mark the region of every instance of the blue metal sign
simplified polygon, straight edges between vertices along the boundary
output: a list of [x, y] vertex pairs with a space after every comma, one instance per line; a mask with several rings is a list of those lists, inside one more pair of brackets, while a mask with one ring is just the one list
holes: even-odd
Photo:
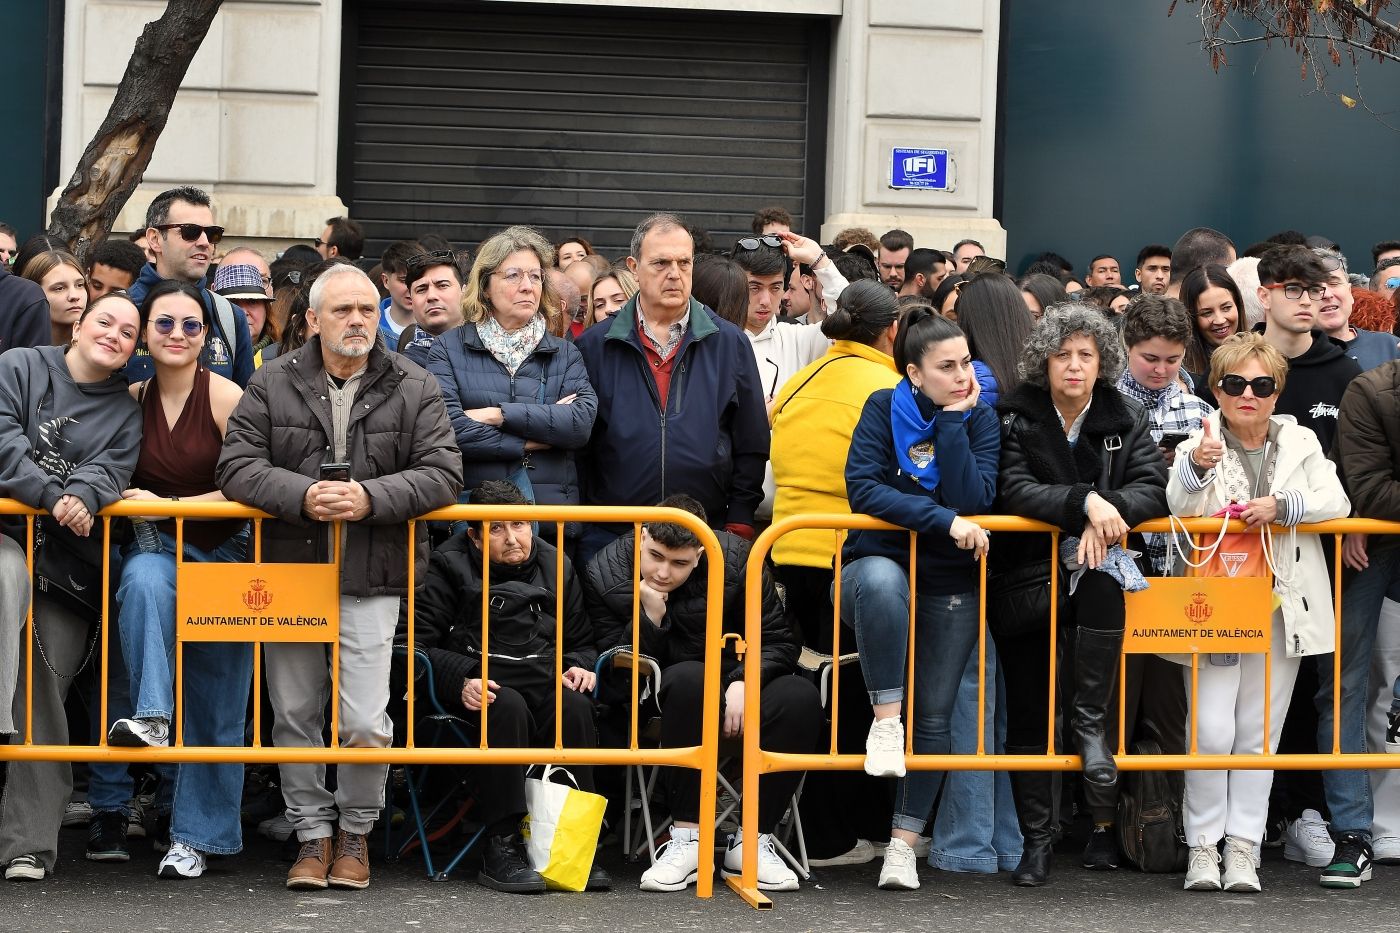
[[949, 159], [947, 149], [893, 148], [890, 179], [890, 188], [912, 188], [949, 191]]

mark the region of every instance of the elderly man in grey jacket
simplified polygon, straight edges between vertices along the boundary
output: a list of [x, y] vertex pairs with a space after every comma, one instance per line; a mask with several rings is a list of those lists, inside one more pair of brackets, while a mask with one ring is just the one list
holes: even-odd
[[[312, 562], [330, 559], [332, 528], [342, 528], [339, 655], [339, 733], [342, 746], [388, 747], [393, 734], [387, 710], [392, 643], [401, 597], [407, 594], [409, 555], [405, 521], [456, 501], [462, 482], [462, 460], [436, 381], [424, 370], [377, 341], [378, 292], [364, 273], [349, 265], [329, 268], [312, 286], [307, 320], [314, 337], [303, 347], [259, 368], [229, 422], [217, 479], [226, 496], [277, 516], [264, 524], [263, 558], [273, 562]], [[365, 888], [369, 882], [366, 837], [382, 810], [386, 765], [340, 766], [335, 793], [326, 789], [324, 765], [284, 764], [280, 768], [287, 815], [303, 845], [286, 881], [292, 889]], [[275, 716], [273, 741], [280, 746], [320, 746], [331, 679], [324, 644], [268, 644], [266, 651], [268, 688]], [[419, 524], [414, 544], [417, 579], [422, 579], [427, 559], [426, 528]]]

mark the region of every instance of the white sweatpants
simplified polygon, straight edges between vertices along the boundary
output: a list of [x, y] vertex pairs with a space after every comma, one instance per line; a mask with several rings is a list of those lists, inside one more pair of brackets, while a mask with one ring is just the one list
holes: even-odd
[[[1270, 654], [1242, 654], [1234, 666], [1216, 666], [1205, 654], [1198, 659], [1197, 699], [1190, 712], [1197, 734], [1198, 754], [1261, 754], [1263, 750], [1266, 657], [1269, 662], [1269, 749], [1276, 752], [1299, 666], [1299, 659], [1286, 657], [1282, 619], [1276, 612], [1272, 624], [1272, 649]], [[1271, 770], [1198, 770], [1185, 772], [1184, 822], [1188, 845], [1215, 845], [1226, 835], [1256, 843], [1263, 841], [1273, 774]], [[1189, 699], [1191, 688], [1191, 669], [1183, 671]]]

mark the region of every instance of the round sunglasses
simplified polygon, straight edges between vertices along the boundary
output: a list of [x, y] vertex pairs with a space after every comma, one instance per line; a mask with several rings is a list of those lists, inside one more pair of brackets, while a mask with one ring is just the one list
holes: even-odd
[[[204, 329], [206, 325], [201, 321], [193, 318], [185, 318], [179, 322], [180, 330], [185, 337], [193, 338], [199, 335]], [[153, 319], [152, 323], [157, 333], [167, 337], [175, 330], [176, 322], [174, 318], [167, 316], [162, 316]]]
[[1221, 378], [1217, 384], [1224, 393], [1232, 397], [1241, 397], [1247, 385], [1252, 390], [1255, 397], [1261, 399], [1270, 397], [1276, 392], [1276, 380], [1269, 376], [1262, 376], [1247, 380], [1242, 376], [1235, 374], [1229, 374]]

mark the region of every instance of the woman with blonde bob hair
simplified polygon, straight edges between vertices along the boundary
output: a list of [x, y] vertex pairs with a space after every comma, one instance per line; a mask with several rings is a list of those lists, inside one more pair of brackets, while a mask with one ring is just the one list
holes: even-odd
[[[1348, 516], [1351, 505], [1314, 432], [1273, 411], [1288, 374], [1285, 358], [1258, 334], [1244, 331], [1224, 339], [1210, 357], [1209, 383], [1220, 406], [1191, 437], [1179, 445], [1166, 492], [1172, 513], [1179, 517], [1215, 516], [1229, 509], [1254, 529], [1273, 524], [1289, 527]], [[1301, 658], [1334, 651], [1333, 605], [1326, 562], [1317, 536], [1289, 534], [1287, 547], [1269, 547], [1277, 608], [1272, 612], [1270, 653], [1218, 654], [1196, 659], [1196, 692], [1192, 715], [1199, 754], [1262, 754], [1268, 689], [1269, 753], [1276, 750]], [[1185, 890], [1259, 892], [1255, 847], [1263, 841], [1273, 774], [1266, 770], [1188, 771], [1185, 778], [1184, 821], [1190, 852]], [[1188, 665], [1183, 675], [1190, 695], [1192, 657], [1174, 656], [1170, 659]], [[1224, 839], [1223, 877], [1218, 847]]]

